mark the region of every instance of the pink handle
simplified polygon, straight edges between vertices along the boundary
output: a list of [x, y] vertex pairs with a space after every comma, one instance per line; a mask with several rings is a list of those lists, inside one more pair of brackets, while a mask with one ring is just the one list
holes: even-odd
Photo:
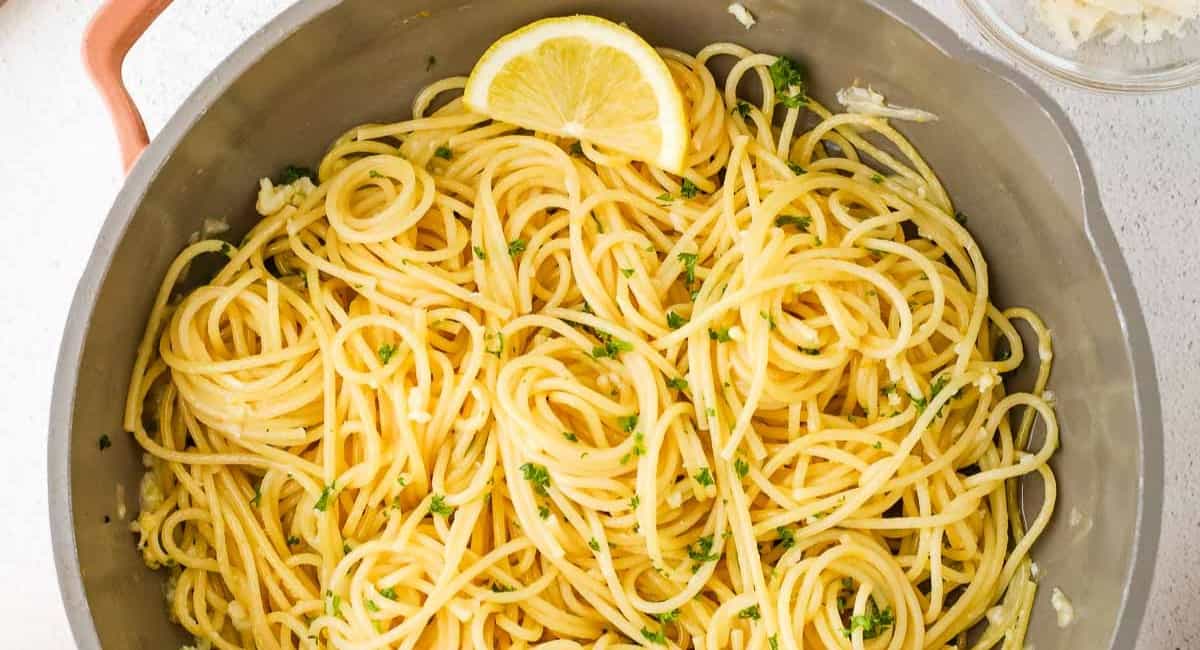
[[150, 142], [141, 115], [126, 89], [122, 75], [122, 65], [129, 50], [159, 14], [170, 4], [171, 0], [106, 0], [85, 29], [82, 52], [85, 66], [109, 110], [120, 146], [123, 165], [127, 172]]

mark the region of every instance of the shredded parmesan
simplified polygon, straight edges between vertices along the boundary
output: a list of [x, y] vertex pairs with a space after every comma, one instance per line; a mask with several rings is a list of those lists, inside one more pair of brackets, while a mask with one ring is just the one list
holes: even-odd
[[1106, 43], [1115, 43], [1125, 39], [1135, 43], [1148, 43], [1160, 41], [1168, 34], [1180, 36], [1187, 21], [1200, 17], [1200, 0], [1038, 0], [1038, 15], [1062, 47], [1072, 50], [1093, 39], [1103, 37]]
[[1057, 624], [1059, 628], [1064, 628], [1072, 624], [1075, 618], [1075, 612], [1072, 604], [1063, 592], [1058, 587], [1054, 587], [1051, 596], [1051, 603], [1056, 612]]
[[315, 191], [316, 187], [308, 177], [304, 176], [289, 184], [274, 185], [269, 178], [262, 178], [256, 204], [256, 211], [263, 216], [271, 216], [287, 205], [299, 205], [307, 195]]
[[883, 95], [875, 91], [869, 87], [865, 88], [855, 85], [847, 88], [840, 89], [837, 94], [837, 100], [851, 113], [904, 120], [923, 123], [938, 120], [938, 115], [919, 109], [887, 104]]
[[751, 13], [740, 3], [734, 3], [728, 6], [728, 13], [732, 14], [747, 30], [753, 27], [757, 22]]

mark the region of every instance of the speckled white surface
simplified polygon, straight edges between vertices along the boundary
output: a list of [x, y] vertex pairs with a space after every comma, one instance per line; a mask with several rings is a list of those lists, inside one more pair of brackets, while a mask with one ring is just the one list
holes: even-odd
[[[84, 76], [77, 54], [81, 30], [98, 1], [42, 0], [0, 0], [0, 230], [0, 277], [9, 278], [0, 287], [0, 437], [5, 447], [0, 459], [0, 511], [5, 530], [0, 539], [0, 619], [5, 625], [3, 647], [53, 650], [73, 647], [60, 601], [50, 552], [45, 482], [45, 432], [55, 358], [71, 295], [98, 229], [121, 181], [114, 143], [104, 111]], [[1143, 97], [1102, 96], [1039, 79], [1068, 111], [1087, 145], [1099, 177], [1103, 199], [1132, 272], [1144, 308], [1155, 351], [1165, 419], [1167, 457], [1163, 531], [1153, 592], [1138, 650], [1200, 649], [1200, 611], [1193, 606], [1200, 589], [1200, 492], [1194, 479], [1200, 448], [1200, 424], [1194, 414], [1200, 395], [1200, 274], [1195, 252], [1200, 236], [1200, 89]], [[127, 77], [152, 133], [163, 124], [192, 89], [238, 43], [290, 3], [286, 0], [188, 0], [170, 8], [133, 52], [126, 66]], [[974, 43], [983, 41], [954, 0], [918, 0]]]

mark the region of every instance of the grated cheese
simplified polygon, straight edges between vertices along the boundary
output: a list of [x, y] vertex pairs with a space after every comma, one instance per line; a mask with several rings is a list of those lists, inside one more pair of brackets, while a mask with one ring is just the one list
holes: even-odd
[[841, 89], [837, 92], [837, 100], [851, 113], [904, 120], [922, 123], [938, 120], [938, 115], [919, 109], [887, 104], [883, 95], [869, 87], [865, 88], [855, 85], [850, 87]]
[[1062, 47], [1072, 50], [1095, 38], [1103, 38], [1109, 44], [1126, 39], [1134, 43], [1150, 43], [1160, 41], [1168, 34], [1180, 36], [1186, 22], [1200, 16], [1200, 0], [1038, 0], [1038, 15]]
[[1072, 604], [1063, 592], [1058, 587], [1054, 587], [1051, 596], [1051, 603], [1056, 613], [1056, 621], [1059, 628], [1064, 628], [1072, 624], [1075, 618], [1075, 612]]
[[757, 22], [751, 13], [747, 10], [745, 6], [740, 3], [734, 3], [728, 6], [728, 13], [732, 14], [735, 18], [740, 23], [748, 30], [754, 26]]

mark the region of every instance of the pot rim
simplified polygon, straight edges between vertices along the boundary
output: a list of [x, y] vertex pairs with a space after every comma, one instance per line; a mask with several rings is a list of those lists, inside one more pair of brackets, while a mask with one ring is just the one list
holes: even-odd
[[[73, 297], [57, 359], [48, 432], [48, 501], [53, 552], [62, 599], [75, 641], [81, 650], [102, 649], [88, 604], [77, 553], [70, 479], [71, 425], [82, 349], [98, 293], [115, 253], [149, 185], [193, 125], [226, 90], [273, 47], [342, 0], [300, 0], [261, 27], [213, 69], [181, 105], [131, 169], [104, 222]], [[950, 59], [970, 64], [1007, 82], [1038, 104], [1053, 122], [1074, 159], [1083, 204], [1085, 232], [1105, 276], [1125, 338], [1125, 353], [1133, 373], [1135, 406], [1139, 428], [1139, 495], [1130, 561], [1123, 580], [1125, 588], [1110, 648], [1134, 648], [1152, 581], [1161, 528], [1164, 453], [1161, 407], [1152, 351], [1143, 313], [1127, 266], [1101, 204], [1097, 183], [1083, 143], [1062, 108], [1026, 74], [969, 44], [936, 17], [910, 0], [861, 0], [913, 30]]]

